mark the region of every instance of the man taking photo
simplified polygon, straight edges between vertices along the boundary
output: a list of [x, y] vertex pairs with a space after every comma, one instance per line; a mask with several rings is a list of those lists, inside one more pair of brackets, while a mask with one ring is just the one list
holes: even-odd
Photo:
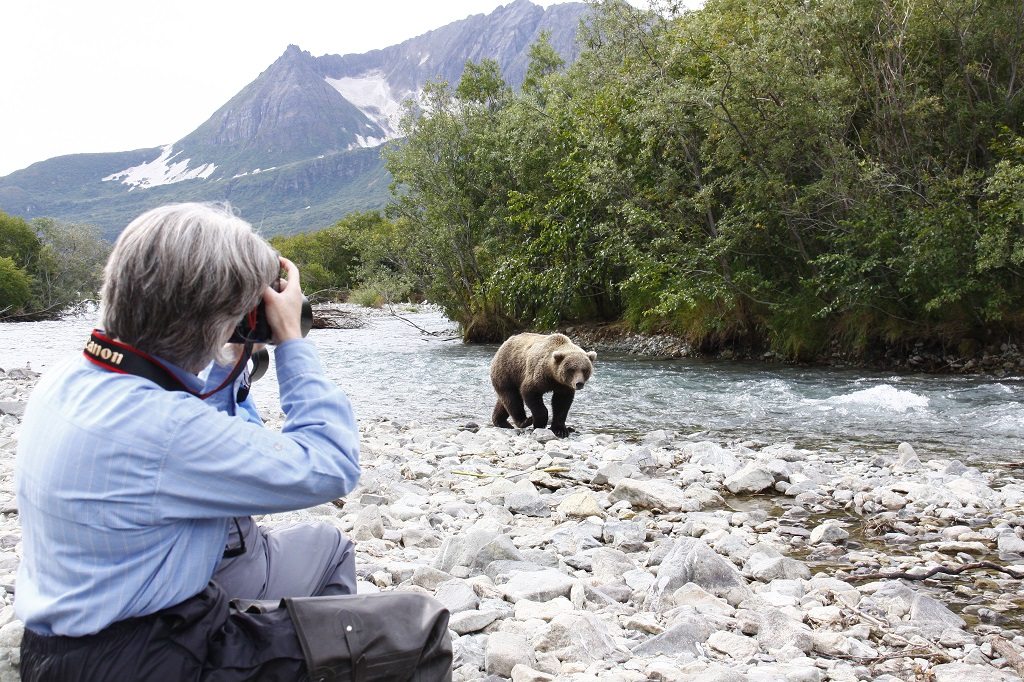
[[[347, 396], [323, 375], [315, 348], [302, 334], [300, 272], [224, 206], [180, 204], [153, 209], [136, 219], [120, 234], [104, 271], [102, 324], [79, 357], [47, 374], [33, 392], [23, 420], [16, 463], [16, 484], [23, 535], [23, 557], [17, 578], [15, 609], [25, 626], [20, 668], [24, 680], [451, 680], [451, 656], [446, 610], [427, 596], [397, 592], [356, 596], [353, 544], [330, 524], [308, 524], [268, 532], [256, 525], [250, 516], [300, 509], [331, 501], [350, 492], [360, 477], [358, 430]], [[269, 327], [285, 420], [280, 433], [264, 427], [246, 395], [245, 367], [253, 345], [249, 336], [261, 316]]]

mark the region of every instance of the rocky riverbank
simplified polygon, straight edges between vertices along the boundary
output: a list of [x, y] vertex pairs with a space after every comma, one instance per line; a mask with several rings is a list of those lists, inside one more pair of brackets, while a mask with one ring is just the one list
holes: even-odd
[[[469, 425], [435, 428], [411, 422], [381, 421], [361, 424], [364, 473], [359, 487], [343, 500], [299, 512], [263, 517], [263, 524], [280, 525], [310, 518], [337, 524], [357, 542], [360, 590], [416, 590], [432, 594], [450, 608], [456, 680], [722, 680], [933, 680], [1021, 680], [1024, 646], [1024, 471], [1013, 463], [981, 470], [955, 460], [921, 460], [908, 443], [882, 455], [807, 451], [785, 443], [701, 441], [661, 430], [630, 439], [604, 434], [577, 434], [559, 441], [548, 431], [512, 431]], [[21, 537], [12, 477], [19, 416], [36, 378], [33, 372], [10, 370], [0, 377], [0, 586], [0, 679], [17, 680], [18, 644], [23, 630], [11, 608]], [[894, 572], [920, 576], [939, 566], [958, 574], [939, 573], [926, 580], [886, 578]], [[272, 429], [281, 425], [277, 405], [260, 405]]]

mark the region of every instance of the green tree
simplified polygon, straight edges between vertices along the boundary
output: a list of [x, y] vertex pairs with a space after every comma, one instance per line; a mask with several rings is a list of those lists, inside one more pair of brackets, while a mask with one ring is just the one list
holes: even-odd
[[400, 257], [411, 283], [462, 325], [464, 336], [470, 340], [494, 340], [502, 337], [512, 327], [499, 300], [487, 285], [488, 254], [485, 243], [492, 227], [502, 221], [505, 201], [504, 188], [508, 186], [507, 168], [497, 150], [500, 115], [510, 95], [493, 62], [486, 60], [480, 64], [469, 63], [455, 94], [445, 82], [433, 83], [424, 88], [425, 111], [409, 110], [401, 125], [408, 139], [385, 153], [386, 163], [395, 179], [397, 195], [388, 215], [401, 222], [408, 235], [407, 247]]
[[32, 225], [42, 246], [38, 259], [32, 267], [36, 304], [41, 311], [51, 311], [58, 314], [86, 300], [98, 298], [102, 282], [103, 267], [111, 249], [110, 245], [101, 238], [99, 228], [83, 224], [65, 223], [48, 218], [41, 218], [33, 221]]
[[271, 244], [284, 256], [296, 263], [302, 273], [303, 286], [312, 300], [322, 299], [335, 300], [345, 294], [352, 284], [354, 270], [358, 264], [356, 252], [345, 230], [336, 225], [320, 231], [289, 236], [278, 236], [271, 239]]
[[31, 279], [25, 271], [17, 266], [12, 258], [8, 256], [0, 256], [0, 321], [6, 317], [24, 312], [25, 307], [31, 299]]
[[23, 268], [32, 264], [38, 259], [39, 252], [42, 246], [36, 233], [26, 221], [19, 217], [9, 215], [0, 211], [0, 257], [7, 257]]

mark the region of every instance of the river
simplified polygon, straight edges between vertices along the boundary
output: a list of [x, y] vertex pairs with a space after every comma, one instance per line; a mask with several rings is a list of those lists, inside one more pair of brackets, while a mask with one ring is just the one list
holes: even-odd
[[[1024, 457], [1024, 376], [1001, 377], [879, 373], [860, 370], [793, 367], [782, 365], [656, 359], [600, 352], [592, 380], [577, 395], [567, 422], [581, 433], [605, 432], [639, 437], [657, 429], [677, 431], [695, 438], [726, 441], [790, 442], [802, 447], [841, 452], [862, 451], [894, 454], [899, 442], [909, 441], [923, 458], [939, 454], [973, 464], [1020, 462]], [[464, 345], [454, 337], [454, 325], [435, 310], [403, 310], [400, 317], [377, 311], [369, 312], [361, 329], [312, 330], [310, 337], [318, 347], [328, 375], [348, 392], [359, 420], [390, 419], [421, 424], [487, 423], [495, 400], [487, 373], [495, 345]], [[26, 366], [41, 372], [77, 352], [96, 323], [94, 313], [60, 321], [0, 325], [4, 348], [0, 368]], [[260, 406], [275, 405], [276, 383], [272, 371], [253, 388]]]

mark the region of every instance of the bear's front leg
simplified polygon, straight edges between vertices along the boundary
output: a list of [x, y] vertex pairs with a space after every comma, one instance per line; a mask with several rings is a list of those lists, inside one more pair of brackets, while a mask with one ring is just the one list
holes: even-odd
[[556, 390], [552, 397], [552, 421], [551, 430], [558, 438], [566, 438], [574, 429], [566, 426], [567, 415], [574, 398], [575, 391], [571, 390]]
[[530, 411], [532, 415], [532, 424], [537, 429], [541, 429], [546, 428], [548, 421], [548, 413], [543, 401], [543, 393], [529, 393], [524, 396], [526, 406]]

